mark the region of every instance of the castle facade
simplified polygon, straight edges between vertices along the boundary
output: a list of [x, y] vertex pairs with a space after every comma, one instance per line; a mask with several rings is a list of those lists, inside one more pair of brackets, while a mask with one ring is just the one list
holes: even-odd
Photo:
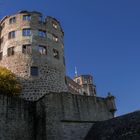
[[50, 16], [44, 17], [40, 12], [32, 11], [34, 12], [21, 11], [13, 15], [4, 17], [0, 22], [0, 66], [4, 66], [13, 72], [22, 85], [22, 92], [19, 97], [0, 94], [0, 139], [3, 140], [71, 140], [84, 140], [90, 129], [94, 125], [96, 121], [101, 121], [113, 118], [116, 110], [115, 101], [115, 97], [109, 93], [105, 98], [97, 96], [96, 89], [92, 75], [77, 75], [73, 79], [67, 76], [66, 77], [65, 68], [64, 43], [63, 39], [64, 35], [63, 30], [58, 20]]

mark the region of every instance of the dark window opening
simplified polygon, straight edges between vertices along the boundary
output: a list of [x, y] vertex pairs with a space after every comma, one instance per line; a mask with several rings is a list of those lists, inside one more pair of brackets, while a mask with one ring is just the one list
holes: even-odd
[[10, 39], [15, 38], [15, 31], [11, 31], [10, 33], [9, 31], [8, 38]]
[[39, 37], [41, 37], [45, 38], [46, 36], [46, 31], [42, 30], [39, 30], [38, 33]]
[[4, 40], [4, 38], [3, 36], [0, 40], [0, 44], [2, 44]]
[[60, 59], [59, 58], [59, 52], [55, 49], [53, 49], [53, 54], [54, 58]]
[[31, 34], [31, 29], [29, 28], [24, 29], [22, 31], [22, 35], [25, 36], [30, 36]]
[[58, 37], [57, 36], [53, 34], [53, 41], [58, 42]]
[[31, 16], [29, 15], [23, 15], [23, 21], [30, 21], [31, 20]]
[[77, 79], [77, 83], [80, 84], [80, 79]]
[[39, 16], [39, 20], [38, 18], [39, 22], [40, 23], [45, 23], [45, 17], [43, 16]]
[[9, 19], [9, 24], [17, 23], [16, 22], [16, 17], [13, 17]]
[[14, 47], [10, 47], [12, 48], [8, 48], [7, 53], [8, 56], [10, 56], [14, 55]]
[[58, 25], [54, 22], [52, 22], [52, 26], [56, 29], [58, 28]]
[[25, 44], [27, 45], [23, 45], [22, 48], [22, 53], [26, 54], [30, 54], [32, 50], [31, 49], [31, 45], [29, 44]]
[[45, 55], [47, 55], [47, 50], [46, 46], [40, 45], [39, 44], [38, 49], [39, 53]]
[[2, 60], [3, 54], [4, 53], [0, 52], [0, 60]]
[[38, 67], [32, 66], [31, 69], [31, 76], [38, 76]]

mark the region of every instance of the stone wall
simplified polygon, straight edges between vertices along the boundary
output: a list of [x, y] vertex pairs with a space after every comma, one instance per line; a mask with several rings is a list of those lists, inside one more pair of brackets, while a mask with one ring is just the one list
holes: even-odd
[[76, 95], [68, 93], [50, 93], [45, 96], [39, 100], [35, 102], [24, 101], [24, 100], [17, 97], [11, 97], [0, 95], [0, 119], [1, 117], [0, 126], [0, 139], [3, 140], [60, 140], [83, 140], [93, 124], [97, 121], [106, 120], [112, 118], [113, 116], [109, 111], [106, 102], [105, 98], [99, 98]]
[[35, 106], [35, 104], [31, 102], [25, 101], [16, 97], [5, 96], [0, 94], [0, 140], [35, 140], [34, 129], [34, 116], [35, 110], [34, 112]]
[[[46, 137], [47, 140], [83, 140], [86, 135], [95, 121], [99, 121], [109, 119], [113, 117], [113, 116], [108, 110], [105, 99], [101, 98], [96, 99], [95, 97], [90, 97], [77, 95], [73, 95], [69, 93], [59, 93], [61, 94], [56, 93], [52, 93], [48, 95], [47, 95], [43, 98], [37, 102], [37, 117], [38, 123], [37, 128], [38, 128], [43, 125], [45, 125], [41, 132], [39, 131], [38, 130], [37, 137], [37, 138], [42, 137], [40, 136]], [[45, 118], [40, 117], [43, 116], [40, 114], [44, 114]], [[44, 131], [46, 131], [46, 134], [44, 134]]]
[[[2, 59], [0, 59], [0, 66], [4, 66], [13, 72], [19, 79], [23, 86], [21, 97], [31, 101], [36, 101], [47, 93], [50, 92], [62, 92], [67, 91], [67, 87], [65, 83], [65, 75], [64, 52], [64, 47], [63, 36], [64, 34], [60, 24], [57, 20], [51, 17], [45, 17], [44, 21], [39, 21], [40, 17], [44, 18], [42, 14], [38, 12], [34, 12], [22, 11], [10, 16], [5, 17], [0, 23], [0, 39], [4, 38], [2, 43], [0, 40], [0, 52], [2, 55]], [[36, 67], [38, 71], [36, 75], [31, 74], [31, 67]], [[30, 33], [29, 35], [23, 35], [23, 29], [29, 29]], [[9, 33], [12, 31], [16, 32], [14, 38], [9, 38]], [[13, 49], [14, 47], [12, 55], [8, 55], [8, 49], [12, 47]], [[9, 24], [9, 20], [15, 16], [15, 22]], [[23, 20], [23, 16], [30, 16], [30, 20]], [[44, 36], [39, 36], [39, 32], [43, 30]], [[54, 48], [58, 53], [58, 58], [55, 57]], [[55, 25], [58, 28], [54, 28], [54, 23]], [[44, 49], [40, 48], [41, 45]], [[56, 36], [57, 40], [54, 39]], [[24, 48], [26, 45], [26, 49]]]
[[85, 139], [86, 140], [140, 140], [140, 111], [138, 111], [128, 114], [115, 118], [114, 118], [110, 120], [100, 122], [96, 122], [92, 127]]

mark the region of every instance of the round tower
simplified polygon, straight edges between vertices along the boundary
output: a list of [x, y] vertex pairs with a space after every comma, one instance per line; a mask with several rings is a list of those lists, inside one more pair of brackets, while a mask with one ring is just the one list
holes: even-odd
[[23, 88], [21, 95], [21, 97], [30, 100], [37, 100], [43, 96], [47, 93], [52, 92], [58, 92], [67, 91], [67, 87], [65, 83], [65, 71], [64, 44], [63, 39], [64, 33], [59, 22], [55, 18], [49, 17], [45, 17], [40, 13], [35, 11], [31, 12], [25, 11], [21, 11], [14, 15], [4, 17], [0, 22], [0, 65], [6, 67], [16, 74], [17, 78], [22, 82]]

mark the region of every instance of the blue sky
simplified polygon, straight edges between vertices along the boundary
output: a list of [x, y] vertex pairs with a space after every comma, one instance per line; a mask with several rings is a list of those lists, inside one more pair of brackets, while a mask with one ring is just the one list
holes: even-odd
[[108, 91], [112, 92], [116, 97], [117, 109], [118, 107], [117, 115], [119, 115], [134, 111], [140, 109], [140, 44], [140, 0], [116, 0], [118, 1], [110, 0], [69, 0], [71, 1], [63, 0], [0, 0], [0, 18], [4, 17], [3, 16], [15, 13], [20, 10], [27, 10], [31, 11], [34, 10], [39, 11], [46, 15], [52, 16], [58, 19], [61, 23], [65, 33], [65, 51], [67, 70], [67, 74], [73, 77], [74, 75], [74, 67], [77, 66], [79, 74], [93, 74], [95, 83], [97, 87], [97, 91], [99, 96], [106, 96]]

